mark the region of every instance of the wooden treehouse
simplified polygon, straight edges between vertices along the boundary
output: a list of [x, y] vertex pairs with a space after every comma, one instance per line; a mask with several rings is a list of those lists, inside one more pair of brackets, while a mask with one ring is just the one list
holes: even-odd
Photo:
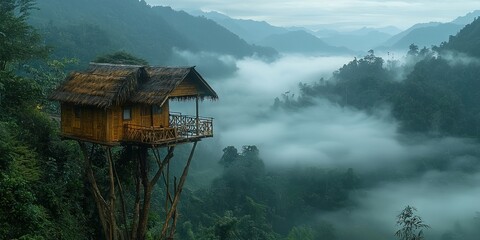
[[[155, 67], [131, 65], [105, 64], [91, 63], [86, 71], [70, 73], [66, 79], [52, 94], [50, 98], [61, 102], [61, 134], [64, 138], [78, 141], [86, 161], [86, 171], [97, 207], [106, 239], [144, 239], [146, 235], [152, 190], [159, 179], [163, 179], [166, 197], [165, 210], [166, 214], [161, 239], [173, 239], [178, 214], [176, 208], [197, 143], [201, 138], [213, 137], [213, 119], [199, 116], [198, 101], [206, 98], [217, 99], [217, 94], [193, 67]], [[121, 181], [117, 175], [111, 149], [118, 146], [136, 149], [139, 154], [134, 154], [137, 166], [133, 171], [137, 185], [135, 207], [127, 214]], [[176, 144], [194, 143], [179, 182], [174, 176], [174, 181], [170, 181], [169, 166]], [[110, 184], [108, 193], [102, 192], [97, 184], [91, 161], [95, 151], [103, 147], [108, 165]], [[195, 100], [196, 116], [191, 116], [170, 112], [169, 100]], [[160, 156], [159, 148], [166, 148], [166, 156]], [[152, 165], [157, 165], [154, 175], [150, 176]], [[128, 215], [134, 216], [127, 221]], [[117, 219], [123, 219], [119, 225]], [[148, 161], [153, 157], [156, 161]], [[118, 204], [117, 197], [121, 197]], [[115, 210], [120, 207], [122, 211]], [[117, 216], [121, 211], [121, 217]]]
[[[193, 67], [182, 68], [162, 67], [147, 67], [127, 65], [99, 64], [91, 64], [90, 69], [84, 72], [75, 72], [70, 74], [62, 85], [50, 97], [61, 102], [61, 132], [63, 137], [99, 143], [106, 145], [118, 145], [123, 143], [159, 145], [168, 145], [175, 143], [194, 141], [207, 137], [213, 137], [213, 122], [211, 118], [198, 117], [198, 101], [205, 98], [218, 99], [216, 93]], [[196, 116], [190, 116], [169, 112], [169, 102], [171, 100], [196, 100]]]

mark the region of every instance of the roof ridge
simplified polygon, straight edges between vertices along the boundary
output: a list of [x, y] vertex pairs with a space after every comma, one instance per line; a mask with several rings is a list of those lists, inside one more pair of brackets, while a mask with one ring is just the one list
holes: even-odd
[[150, 67], [147, 65], [139, 65], [127, 64], [123, 64], [107, 63], [101, 63], [93, 62], [89, 62], [89, 65], [107, 66], [111, 66], [128, 67], [134, 67], [141, 68]]

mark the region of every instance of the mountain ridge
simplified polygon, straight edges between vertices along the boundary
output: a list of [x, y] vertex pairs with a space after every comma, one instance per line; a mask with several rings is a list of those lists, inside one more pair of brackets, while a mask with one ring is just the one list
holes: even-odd
[[[238, 58], [256, 55], [265, 55], [269, 56], [276, 55], [275, 50], [252, 45], [210, 19], [192, 16], [182, 11], [176, 11], [169, 7], [151, 7], [143, 1], [127, 0], [116, 1], [112, 0], [99, 1], [91, 0], [76, 1], [44, 0], [38, 2], [37, 6], [40, 10], [32, 13], [31, 18], [32, 24], [47, 34], [52, 34], [56, 36], [50, 39], [50, 44], [67, 48], [59, 57], [82, 57], [81, 61], [87, 62], [103, 52], [90, 49], [77, 41], [78, 32], [72, 32], [71, 26], [91, 26], [96, 29], [96, 33], [85, 32], [90, 38], [102, 35], [106, 38], [105, 42], [104, 51], [126, 50], [132, 52], [154, 64], [166, 64], [173, 55], [175, 49], [196, 52], [211, 52], [226, 55], [231, 55]], [[82, 55], [78, 51], [90, 52]]]

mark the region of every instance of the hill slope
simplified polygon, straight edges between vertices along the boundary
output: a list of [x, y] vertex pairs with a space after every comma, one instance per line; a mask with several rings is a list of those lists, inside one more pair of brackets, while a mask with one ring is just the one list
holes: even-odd
[[430, 47], [433, 45], [438, 45], [448, 40], [449, 36], [457, 34], [459, 30], [463, 28], [463, 25], [452, 24], [450, 23], [446, 23], [435, 26], [432, 26], [414, 29], [402, 38], [392, 45], [392, 48], [397, 49], [408, 49], [408, 46], [413, 43], [421, 47]]
[[455, 36], [451, 36], [448, 43], [444, 44], [442, 47], [443, 50], [451, 50], [460, 52], [465, 53], [471, 56], [480, 57], [480, 19], [477, 19], [471, 23], [467, 25]]
[[273, 26], [268, 23], [264, 21], [259, 21], [239, 19], [230, 18], [229, 16], [216, 12], [204, 12], [199, 11], [191, 13], [195, 15], [203, 16], [216, 22], [227, 29], [234, 33], [243, 39], [250, 43], [255, 44], [259, 42], [263, 39], [273, 34], [280, 34], [288, 32], [289, 30], [285, 28]]
[[[58, 57], [78, 57], [83, 61], [89, 61], [95, 56], [104, 52], [121, 49], [134, 53], [140, 57], [147, 59], [151, 64], [161, 64], [167, 62], [172, 53], [172, 49], [187, 50], [194, 52], [206, 51], [242, 57], [252, 55], [256, 53], [265, 54], [274, 54], [272, 50], [264, 49], [250, 45], [240, 38], [215, 22], [201, 17], [194, 17], [184, 12], [175, 11], [167, 7], [151, 7], [143, 1], [131, 0], [106, 0], [102, 1], [90, 0], [75, 1], [71, 0], [42, 0], [36, 5], [41, 9], [32, 15], [32, 23], [37, 27], [44, 30], [48, 43], [55, 46], [59, 46], [60, 51], [56, 51]], [[103, 39], [96, 39], [95, 43], [101, 45], [94, 49], [90, 46], [83, 44], [77, 40], [82, 34], [86, 35], [83, 40], [103, 36]], [[83, 51], [80, 55], [79, 51]]]
[[457, 34], [465, 25], [470, 23], [476, 18], [480, 15], [480, 10], [476, 10], [467, 14], [464, 16], [459, 17], [448, 23], [442, 23], [436, 22], [424, 23], [416, 24], [410, 28], [392, 37], [381, 45], [386, 48], [401, 49], [407, 49], [409, 45], [413, 43], [421, 47], [425, 46], [429, 47], [433, 45], [438, 45], [449, 40], [449, 36]]
[[325, 42], [330, 45], [339, 47], [341, 46], [358, 51], [367, 51], [381, 44], [385, 41], [391, 37], [391, 35], [373, 29], [369, 31], [361, 32], [361, 29], [356, 32], [348, 33], [337, 33], [330, 36], [321, 38]]
[[405, 37], [414, 30], [417, 29], [432, 27], [434, 27], [439, 25], [442, 23], [436, 22], [432, 22], [428, 23], [422, 23], [416, 24], [406, 30], [399, 33], [393, 36], [382, 44], [382, 46], [389, 47], [393, 46], [394, 45], [403, 38]]

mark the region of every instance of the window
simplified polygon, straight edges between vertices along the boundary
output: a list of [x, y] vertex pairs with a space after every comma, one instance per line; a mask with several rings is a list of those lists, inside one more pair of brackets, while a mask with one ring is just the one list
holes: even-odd
[[131, 107], [124, 107], [123, 112], [123, 120], [131, 120]]

